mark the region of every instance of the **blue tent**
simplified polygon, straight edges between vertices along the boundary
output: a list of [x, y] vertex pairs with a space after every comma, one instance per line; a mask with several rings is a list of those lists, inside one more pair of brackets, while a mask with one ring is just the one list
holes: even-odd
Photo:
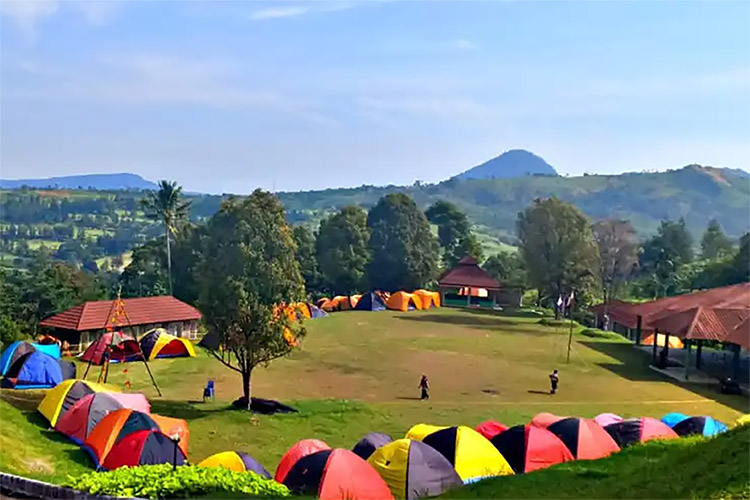
[[702, 435], [706, 437], [710, 437], [728, 431], [727, 426], [711, 417], [705, 416], [699, 417], [690, 417], [680, 422], [674, 426], [673, 430], [680, 436], [697, 435]]
[[62, 361], [40, 351], [36, 351], [26, 355], [10, 366], [3, 380], [3, 386], [19, 389], [29, 389], [52, 388], [67, 378], [75, 378], [75, 365], [71, 362]]
[[328, 315], [327, 313], [317, 306], [313, 304], [308, 304], [309, 312], [310, 310], [311, 319], [315, 319], [325, 317]]
[[678, 412], [672, 412], [663, 416], [661, 419], [662, 422], [672, 428], [679, 423], [689, 418], [689, 416]]
[[354, 309], [360, 311], [383, 311], [387, 308], [382, 298], [377, 293], [373, 292], [368, 292], [370, 293], [363, 294]]
[[5, 349], [0, 357], [0, 375], [5, 376], [8, 371], [17, 361], [33, 352], [40, 352], [48, 355], [56, 359], [60, 359], [61, 355], [59, 346], [55, 344], [40, 344], [23, 341], [16, 341], [11, 344]]

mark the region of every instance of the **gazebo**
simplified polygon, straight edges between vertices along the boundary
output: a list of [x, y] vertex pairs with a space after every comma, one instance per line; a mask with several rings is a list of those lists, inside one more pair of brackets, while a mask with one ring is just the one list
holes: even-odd
[[481, 268], [476, 260], [470, 256], [466, 256], [460, 260], [457, 266], [443, 273], [438, 281], [439, 290], [441, 295], [441, 303], [445, 304], [445, 294], [454, 291], [459, 291], [466, 295], [467, 305], [470, 305], [471, 295], [479, 295], [479, 291], [486, 290], [488, 298], [492, 300], [493, 306], [497, 303], [497, 296], [501, 289], [500, 283], [489, 275], [486, 271]]

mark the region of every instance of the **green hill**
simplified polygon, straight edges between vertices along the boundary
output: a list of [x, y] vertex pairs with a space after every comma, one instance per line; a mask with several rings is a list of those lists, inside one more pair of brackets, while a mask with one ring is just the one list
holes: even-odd
[[279, 194], [288, 211], [300, 218], [313, 217], [317, 214], [351, 204], [370, 206], [382, 196], [392, 192], [407, 192], [423, 207], [439, 199], [451, 201], [466, 211], [474, 224], [482, 225], [495, 234], [512, 240], [517, 214], [536, 198], [554, 195], [577, 206], [592, 219], [619, 218], [630, 220], [642, 237], [653, 233], [662, 219], [677, 219], [683, 216], [696, 239], [703, 232], [709, 220], [716, 217], [728, 234], [736, 237], [748, 230], [747, 208], [750, 203], [750, 184], [746, 172], [692, 165], [681, 169], [658, 173], [629, 173], [618, 175], [588, 175], [579, 177], [527, 176], [510, 179], [486, 179], [466, 180], [452, 179], [435, 185], [392, 186], [380, 187], [368, 186], [346, 189], [335, 189]]

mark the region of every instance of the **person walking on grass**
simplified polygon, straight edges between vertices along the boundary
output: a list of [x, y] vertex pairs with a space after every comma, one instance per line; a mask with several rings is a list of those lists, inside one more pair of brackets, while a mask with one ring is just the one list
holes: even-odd
[[558, 370], [554, 369], [552, 373], [549, 376], [551, 387], [550, 394], [554, 395], [556, 392], [558, 385], [559, 381]]
[[425, 374], [422, 374], [418, 387], [421, 389], [421, 400], [429, 399], [429, 383], [427, 378]]

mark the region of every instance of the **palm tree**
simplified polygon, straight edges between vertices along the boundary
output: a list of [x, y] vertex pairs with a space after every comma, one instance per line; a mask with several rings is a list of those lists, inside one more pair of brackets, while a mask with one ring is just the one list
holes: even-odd
[[170, 296], [173, 292], [172, 287], [172, 273], [170, 240], [170, 236], [177, 231], [177, 226], [180, 221], [184, 221], [187, 217], [190, 202], [181, 203], [182, 186], [178, 186], [176, 182], [172, 181], [161, 180], [159, 183], [159, 189], [155, 191], [149, 191], [147, 195], [141, 202], [145, 210], [148, 217], [163, 221], [165, 228], [167, 260], [169, 290]]

